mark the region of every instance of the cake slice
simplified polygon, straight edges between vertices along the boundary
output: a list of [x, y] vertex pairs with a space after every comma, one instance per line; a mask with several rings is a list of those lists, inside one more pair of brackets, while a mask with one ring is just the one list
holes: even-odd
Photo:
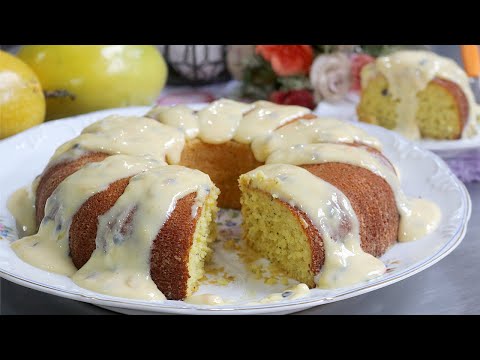
[[[457, 139], [461, 138], [463, 130], [468, 118], [468, 102], [460, 87], [451, 81], [436, 78], [429, 82], [425, 89], [417, 93], [416, 97], [418, 102], [415, 116], [421, 138], [444, 139]], [[383, 75], [378, 75], [375, 79], [370, 80], [367, 85], [362, 91], [361, 99], [357, 109], [357, 114], [360, 121], [381, 126], [393, 131], [397, 126], [397, 115], [399, 100], [394, 98], [389, 90], [388, 80]]]
[[49, 271], [70, 276], [75, 283], [90, 290], [114, 296], [151, 300], [173, 299], [178, 300], [188, 297], [197, 289], [199, 280], [204, 275], [204, 263], [211, 251], [210, 246], [216, 236], [215, 217], [216, 219], [218, 190], [207, 175], [199, 171], [179, 166], [163, 164], [147, 158], [124, 155], [111, 155], [101, 160], [95, 156], [87, 160], [76, 170], [64, 177], [71, 170], [67, 164], [64, 171], [59, 170], [43, 174], [40, 192], [47, 191], [48, 195], [38, 233], [21, 239], [12, 244], [12, 248], [20, 258], [33, 265]]
[[425, 51], [400, 51], [377, 58], [375, 62], [367, 65], [362, 69], [361, 76], [362, 85], [361, 98], [357, 108], [357, 114], [360, 121], [382, 126], [399, 132], [411, 139], [429, 138], [434, 139], [458, 139], [471, 136], [477, 133], [476, 127], [477, 107], [466, 73], [453, 60]]
[[367, 170], [347, 164], [333, 163], [300, 166], [277, 164], [265, 165], [241, 176], [239, 181], [242, 194], [241, 198], [243, 223], [243, 236], [249, 246], [282, 268], [287, 275], [311, 287], [341, 287], [370, 279], [383, 273], [385, 269], [383, 263], [374, 257], [382, 255], [397, 240], [399, 218], [392, 191], [384, 180]]

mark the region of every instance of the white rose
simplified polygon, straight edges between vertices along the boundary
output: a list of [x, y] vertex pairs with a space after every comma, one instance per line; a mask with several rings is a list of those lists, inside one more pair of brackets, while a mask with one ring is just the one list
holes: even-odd
[[333, 101], [342, 99], [346, 94], [350, 88], [351, 78], [351, 67], [349, 57], [343, 53], [335, 53], [331, 54], [321, 55], [316, 58], [313, 63], [310, 72], [310, 81], [313, 89], [316, 102], [320, 102], [322, 100], [329, 100]]

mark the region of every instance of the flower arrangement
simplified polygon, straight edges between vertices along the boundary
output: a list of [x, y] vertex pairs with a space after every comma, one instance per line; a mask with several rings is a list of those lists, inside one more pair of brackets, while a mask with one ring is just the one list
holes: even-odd
[[376, 57], [392, 51], [398, 47], [393, 45], [230, 45], [227, 51], [227, 66], [234, 78], [242, 81], [240, 96], [245, 98], [269, 100], [280, 104], [299, 105], [313, 109], [322, 100], [334, 101], [341, 99], [350, 91], [360, 91], [360, 74], [362, 67], [373, 61]]

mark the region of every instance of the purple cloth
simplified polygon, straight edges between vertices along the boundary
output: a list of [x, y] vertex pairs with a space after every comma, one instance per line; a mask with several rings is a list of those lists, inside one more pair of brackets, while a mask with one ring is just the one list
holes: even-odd
[[480, 181], [480, 150], [473, 150], [452, 158], [444, 159], [459, 179], [466, 183], [475, 182]]

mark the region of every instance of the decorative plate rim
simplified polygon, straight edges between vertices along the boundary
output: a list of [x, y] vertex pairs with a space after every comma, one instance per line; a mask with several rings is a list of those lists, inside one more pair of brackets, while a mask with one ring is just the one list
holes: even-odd
[[[194, 314], [230, 314], [234, 313], [249, 314], [264, 314], [278, 312], [293, 312], [312, 307], [357, 296], [398, 282], [415, 274], [433, 265], [451, 253], [463, 240], [471, 214], [472, 206], [469, 194], [463, 183], [455, 177], [443, 160], [438, 156], [397, 134], [377, 126], [367, 124], [357, 123], [363, 128], [374, 128], [378, 131], [388, 133], [395, 138], [400, 138], [401, 142], [407, 142], [409, 147], [429, 157], [440, 168], [448, 170], [448, 174], [460, 191], [462, 197], [461, 202], [463, 206], [462, 220], [449, 240], [437, 251], [425, 259], [379, 281], [365, 283], [358, 287], [348, 288], [332, 296], [320, 296], [313, 298], [305, 298], [291, 301], [287, 303], [277, 303], [261, 305], [233, 305], [218, 307], [210, 306], [206, 307], [196, 306], [189, 304], [173, 305], [158, 303], [141, 302], [137, 301], [133, 302], [128, 299], [112, 299], [100, 294], [96, 296], [86, 295], [35, 281], [22, 276], [0, 268], [0, 276], [17, 284], [53, 295], [84, 302], [109, 308], [137, 310], [152, 313]], [[88, 116], [96, 115], [100, 116], [104, 113], [129, 110], [143, 112], [150, 107], [129, 107], [104, 110], [75, 117], [48, 122], [4, 140], [0, 141], [0, 146], [23, 137], [27, 136], [37, 128], [42, 127], [48, 127], [55, 123], [64, 124]], [[192, 104], [192, 107], [202, 106], [204, 104]]]
[[[446, 244], [435, 254], [430, 258], [419, 264], [413, 266], [390, 278], [374, 284], [363, 286], [359, 288], [349, 290], [334, 296], [311, 299], [298, 300], [287, 304], [283, 303], [272, 304], [257, 306], [225, 307], [221, 308], [209, 307], [184, 307], [165, 305], [154, 303], [137, 304], [122, 300], [117, 300], [111, 299], [107, 300], [82, 294], [77, 294], [67, 290], [59, 290], [53, 287], [20, 277], [0, 269], [0, 276], [19, 285], [50, 294], [95, 305], [105, 306], [109, 308], [114, 308], [146, 311], [151, 310], [156, 313], [195, 314], [205, 314], [209, 313], [222, 315], [237, 312], [257, 314], [263, 314], [280, 311], [284, 309], [292, 312], [350, 298], [385, 287], [405, 279], [432, 266], [444, 258], [457, 248], [462, 241], [465, 235], [467, 227], [465, 225], [452, 240]], [[471, 213], [471, 202], [469, 202], [468, 211], [468, 220]]]

